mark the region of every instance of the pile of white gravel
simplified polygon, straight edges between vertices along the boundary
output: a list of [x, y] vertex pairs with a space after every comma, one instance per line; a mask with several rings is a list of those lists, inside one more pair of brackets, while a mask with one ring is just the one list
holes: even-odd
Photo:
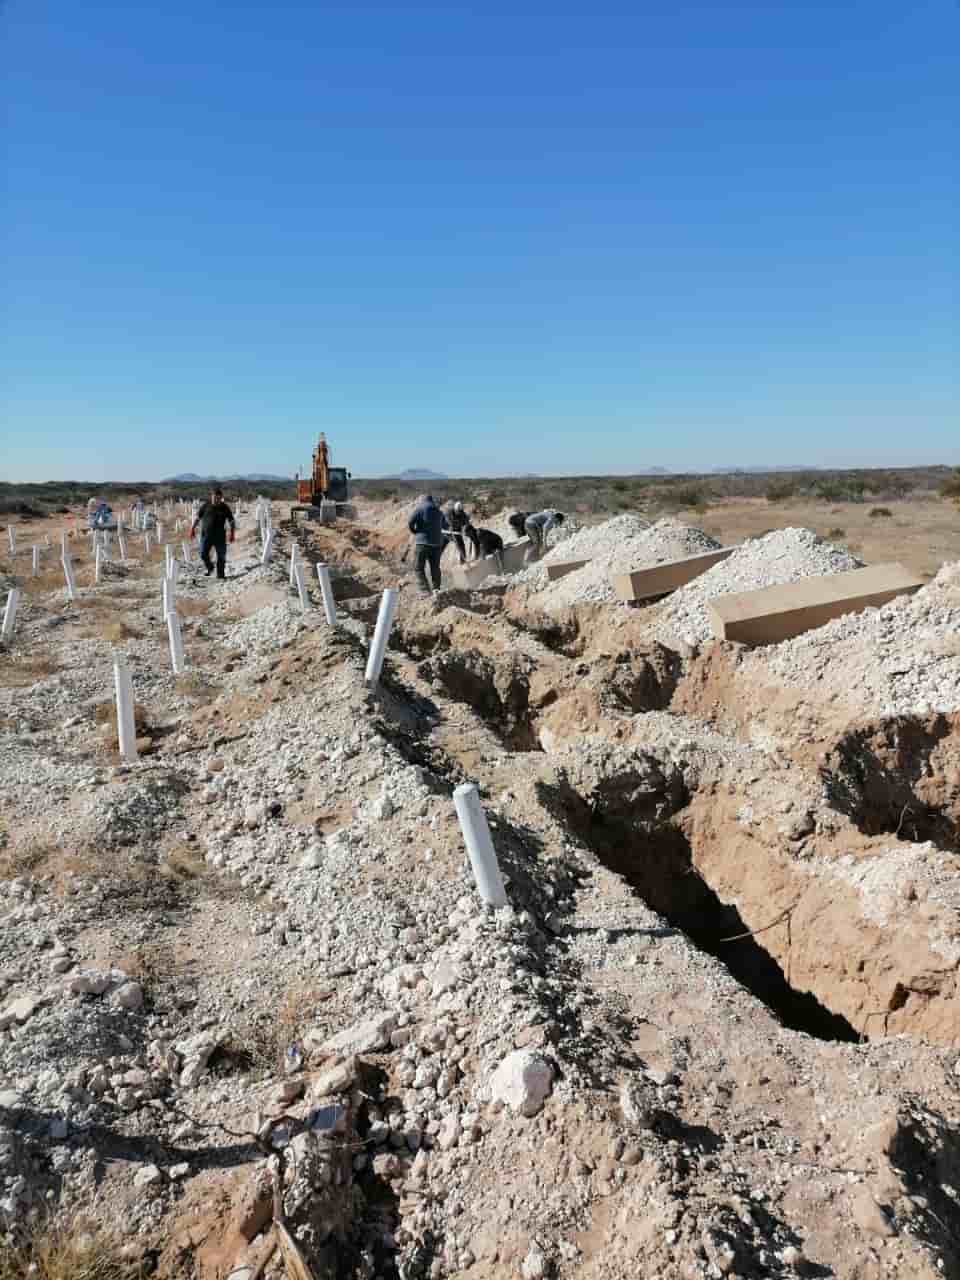
[[774, 676], [779, 684], [810, 690], [818, 696], [849, 705], [854, 714], [875, 717], [922, 715], [960, 710], [960, 562], [944, 566], [931, 583], [913, 595], [899, 597], [880, 608], [849, 614], [784, 643], [755, 651], [745, 661], [743, 670], [756, 671], [758, 680]]
[[[548, 582], [544, 567], [538, 566], [541, 576], [529, 584], [536, 593], [535, 605], [549, 610], [584, 603], [608, 602], [616, 599], [612, 584], [612, 577], [639, 568], [718, 548], [720, 544], [703, 530], [682, 524], [672, 519], [663, 519], [652, 525], [637, 515], [628, 512], [584, 531], [582, 535], [568, 540], [552, 560], [589, 558], [588, 564], [556, 581]], [[516, 575], [510, 582], [517, 583]]]
[[657, 628], [656, 636], [668, 645], [684, 641], [691, 644], [704, 642], [713, 635], [706, 608], [707, 603], [715, 597], [787, 583], [808, 577], [830, 574], [861, 567], [863, 563], [846, 550], [822, 540], [811, 529], [785, 528], [746, 542], [730, 556], [672, 594], [666, 603]]

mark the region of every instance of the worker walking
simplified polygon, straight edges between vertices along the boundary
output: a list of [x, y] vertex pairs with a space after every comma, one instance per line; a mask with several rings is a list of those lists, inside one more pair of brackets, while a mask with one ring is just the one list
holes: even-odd
[[441, 583], [441, 558], [445, 544], [445, 530], [449, 528], [447, 519], [443, 512], [436, 504], [432, 496], [428, 494], [415, 510], [407, 526], [415, 538], [415, 570], [421, 594], [429, 594], [431, 587], [428, 582], [425, 570], [429, 566], [433, 591], [439, 590]]
[[470, 526], [470, 518], [461, 501], [455, 501], [447, 514], [447, 518], [450, 530], [449, 536], [457, 549], [460, 563], [464, 564], [467, 558], [464, 536], [464, 530]]
[[208, 577], [212, 572], [211, 551], [216, 551], [216, 561], [217, 577], [223, 579], [225, 574], [227, 534], [225, 526], [230, 525], [229, 541], [234, 542], [236, 528], [234, 516], [229, 506], [224, 502], [222, 489], [217, 488], [211, 494], [210, 500], [201, 504], [190, 530], [190, 538], [194, 537], [198, 522], [201, 528], [200, 553]]
[[551, 529], [562, 524], [564, 520], [564, 513], [551, 509], [547, 509], [539, 512], [528, 514], [524, 522], [524, 531], [530, 540], [530, 544], [525, 555], [525, 563], [531, 563], [540, 559], [544, 552], [546, 535]]

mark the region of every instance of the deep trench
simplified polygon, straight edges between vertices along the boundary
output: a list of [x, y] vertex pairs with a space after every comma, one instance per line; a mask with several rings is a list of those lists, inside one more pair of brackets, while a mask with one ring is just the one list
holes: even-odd
[[904, 841], [931, 842], [945, 851], [960, 852], [960, 832], [955, 809], [951, 811], [951, 773], [955, 772], [957, 754], [957, 728], [952, 717], [937, 715], [925, 720], [902, 717], [859, 727], [842, 736], [830, 752], [821, 773], [833, 806], [852, 820], [862, 833], [870, 836], [890, 834]]
[[793, 987], [776, 959], [748, 934], [749, 928], [734, 905], [722, 901], [695, 868], [690, 843], [681, 828], [671, 821], [645, 821], [599, 813], [573, 791], [566, 791], [558, 797], [567, 824], [605, 867], [621, 876], [645, 903], [688, 937], [701, 950], [719, 960], [742, 986], [762, 1002], [784, 1026], [826, 1041], [859, 1042], [859, 1032], [842, 1016], [829, 1009], [812, 994]]

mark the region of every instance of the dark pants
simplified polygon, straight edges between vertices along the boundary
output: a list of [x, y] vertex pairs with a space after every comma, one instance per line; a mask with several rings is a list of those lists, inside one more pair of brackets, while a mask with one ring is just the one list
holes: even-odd
[[453, 533], [451, 536], [453, 542], [457, 549], [459, 557], [459, 561], [462, 565], [466, 560], [466, 551], [463, 533]]
[[200, 544], [200, 555], [209, 575], [212, 570], [211, 551], [216, 551], [217, 578], [224, 578], [227, 549], [225, 536], [218, 538], [214, 537], [202, 536]]
[[443, 550], [443, 546], [417, 545], [415, 548], [415, 569], [419, 587], [424, 592], [430, 592], [430, 585], [427, 580], [425, 569], [429, 565], [434, 590], [441, 588], [441, 570], [440, 563]]

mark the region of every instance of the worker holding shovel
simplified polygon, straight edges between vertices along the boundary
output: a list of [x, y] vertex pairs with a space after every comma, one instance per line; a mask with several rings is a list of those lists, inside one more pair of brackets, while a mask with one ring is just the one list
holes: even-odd
[[230, 526], [229, 541], [234, 542], [236, 528], [234, 516], [229, 506], [224, 502], [222, 490], [218, 488], [212, 492], [210, 501], [202, 504], [190, 529], [190, 538], [194, 538], [198, 522], [201, 528], [200, 553], [208, 577], [212, 572], [211, 551], [216, 551], [217, 577], [222, 580], [225, 576], [227, 533], [225, 527]]

